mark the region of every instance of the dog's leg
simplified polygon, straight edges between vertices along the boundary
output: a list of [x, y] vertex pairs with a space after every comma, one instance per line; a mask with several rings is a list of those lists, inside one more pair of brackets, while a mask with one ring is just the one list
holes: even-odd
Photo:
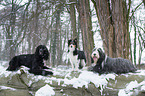
[[86, 64], [85, 65], [85, 60], [83, 58], [81, 61], [81, 65], [83, 66], [83, 70], [85, 68]]
[[72, 67], [72, 71], [74, 71], [74, 65], [72, 61], [70, 60], [71, 65]]
[[78, 71], [80, 60], [76, 60], [75, 65], [75, 71]]
[[30, 69], [29, 72], [34, 74], [37, 75], [43, 75], [44, 76], [49, 75], [53, 75], [53, 72], [44, 70], [38, 69], [32, 69], [34, 70]]
[[47, 61], [45, 60], [43, 60], [44, 65], [43, 65], [42, 69], [51, 69], [53, 68], [49, 68], [47, 65]]

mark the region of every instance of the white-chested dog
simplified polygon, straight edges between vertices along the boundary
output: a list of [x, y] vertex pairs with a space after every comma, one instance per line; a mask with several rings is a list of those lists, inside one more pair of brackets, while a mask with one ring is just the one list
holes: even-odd
[[73, 72], [75, 68], [75, 71], [78, 71], [78, 68], [81, 69], [85, 67], [86, 58], [85, 55], [84, 51], [82, 51], [78, 50], [77, 45], [77, 39], [72, 39], [68, 40], [68, 57], [72, 66], [72, 70]]

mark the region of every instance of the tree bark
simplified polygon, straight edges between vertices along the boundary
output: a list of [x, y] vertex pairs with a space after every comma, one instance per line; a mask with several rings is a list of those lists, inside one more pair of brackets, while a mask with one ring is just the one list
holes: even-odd
[[130, 43], [129, 30], [129, 23], [128, 19], [129, 9], [127, 11], [127, 6], [125, 1], [121, 0], [96, 0], [92, 0], [94, 4], [96, 10], [97, 16], [99, 20], [99, 24], [101, 29], [100, 33], [103, 41], [103, 46], [105, 49], [105, 53], [109, 55], [111, 57], [122, 57], [128, 59], [129, 59], [130, 52], [129, 51], [130, 47]]
[[90, 15], [91, 15], [90, 9], [89, 0], [79, 0], [77, 8], [78, 8], [79, 18], [80, 16], [79, 20], [80, 18], [80, 23], [82, 35], [83, 39], [82, 37], [83, 41], [83, 47], [85, 52], [87, 63], [86, 61], [87, 65], [90, 65], [91, 63], [90, 55], [91, 55], [92, 50], [94, 47], [93, 37], [92, 26], [91, 19]]
[[57, 56], [58, 58], [57, 54], [58, 50], [55, 49], [59, 49], [60, 46], [58, 46], [59, 36], [59, 32], [60, 18], [60, 11], [58, 10], [55, 15], [56, 22], [55, 27], [55, 29], [52, 35], [54, 36], [52, 38], [53, 40], [52, 44], [53, 42], [52, 47], [52, 65], [53, 67], [57, 66], [57, 61], [56, 60], [58, 59]]
[[[73, 38], [76, 37], [77, 37], [76, 25], [76, 16], [75, 5], [72, 3], [70, 6], [70, 14], [71, 26], [71, 30], [73, 33]], [[75, 0], [68, 0], [71, 2], [75, 2]], [[79, 38], [77, 38], [77, 39], [78, 39]]]
[[37, 5], [36, 3], [36, 9], [34, 13], [35, 14], [34, 17], [34, 28], [33, 32], [34, 30], [33, 35], [33, 52], [35, 52], [36, 47], [39, 45], [40, 37], [38, 26], [40, 25], [38, 25], [39, 23], [39, 16], [38, 12], [40, 8], [40, 1], [38, 0], [36, 0]]

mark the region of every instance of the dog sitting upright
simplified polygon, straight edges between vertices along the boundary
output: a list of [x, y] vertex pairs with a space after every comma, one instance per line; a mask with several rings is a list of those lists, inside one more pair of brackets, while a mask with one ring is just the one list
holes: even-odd
[[101, 48], [97, 49], [94, 49], [92, 53], [92, 57], [91, 55], [93, 62], [94, 60], [95, 66], [94, 65], [91, 69], [91, 71], [95, 72], [100, 73], [100, 74], [113, 72], [118, 74], [131, 72], [135, 72], [137, 70], [135, 66], [131, 63], [132, 62], [126, 59], [120, 58], [111, 58], [106, 55], [105, 54], [102, 50]]
[[74, 71], [75, 68], [75, 71], [78, 71], [78, 68], [81, 69], [85, 67], [86, 58], [85, 55], [84, 51], [81, 51], [77, 49], [77, 39], [73, 39], [75, 40], [71, 39], [69, 40], [68, 41], [68, 57], [70, 61], [72, 67], [72, 71]]

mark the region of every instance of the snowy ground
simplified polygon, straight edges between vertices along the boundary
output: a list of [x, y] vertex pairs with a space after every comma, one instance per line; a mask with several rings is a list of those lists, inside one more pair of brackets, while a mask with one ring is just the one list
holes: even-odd
[[[52, 87], [53, 83], [56, 82], [60, 86], [66, 87], [67, 86], [71, 86], [77, 89], [83, 87], [88, 88], [88, 84], [93, 83], [97, 89], [98, 87], [102, 95], [103, 90], [108, 87], [108, 82], [109, 84], [110, 80], [117, 82], [118, 82], [121, 80], [117, 78], [123, 78], [120, 76], [123, 76], [127, 78], [130, 78], [130, 76], [143, 76], [144, 79], [145, 77], [145, 70], [139, 70], [135, 73], [131, 73], [118, 75], [113, 73], [108, 74], [104, 74], [100, 75], [96, 73], [90, 72], [86, 70], [81, 70], [77, 72], [72, 72], [71, 69], [69, 69], [65, 67], [62, 66], [58, 68], [53, 68], [54, 76], [39, 76], [41, 75], [36, 76], [32, 74], [28, 73], [28, 68], [24, 67], [21, 69], [23, 69], [25, 73], [27, 73], [27, 79], [30, 81], [26, 84], [29, 86], [31, 86], [33, 82], [40, 81], [38, 80], [42, 80], [47, 84], [41, 88], [40, 89], [36, 91], [35, 96], [48, 96], [55, 95], [55, 88]], [[131, 81], [124, 86], [124, 88], [119, 89], [118, 95], [121, 96], [130, 96], [133, 94], [137, 94], [141, 91], [145, 92], [145, 81], [143, 80], [140, 82], [136, 81], [138, 80], [133, 79], [133, 81]], [[8, 62], [1, 62], [0, 69], [0, 77], [11, 77], [17, 74], [21, 74], [21, 72], [20, 70], [16, 72], [11, 72], [5, 71], [6, 69], [6, 67], [5, 67]], [[0, 89], [6, 89], [15, 90], [17, 89], [9, 87], [1, 85], [0, 84]], [[63, 90], [64, 89], [60, 90], [63, 91]], [[48, 90], [50, 91], [45, 91]], [[125, 82], [125, 79], [124, 80]]]

